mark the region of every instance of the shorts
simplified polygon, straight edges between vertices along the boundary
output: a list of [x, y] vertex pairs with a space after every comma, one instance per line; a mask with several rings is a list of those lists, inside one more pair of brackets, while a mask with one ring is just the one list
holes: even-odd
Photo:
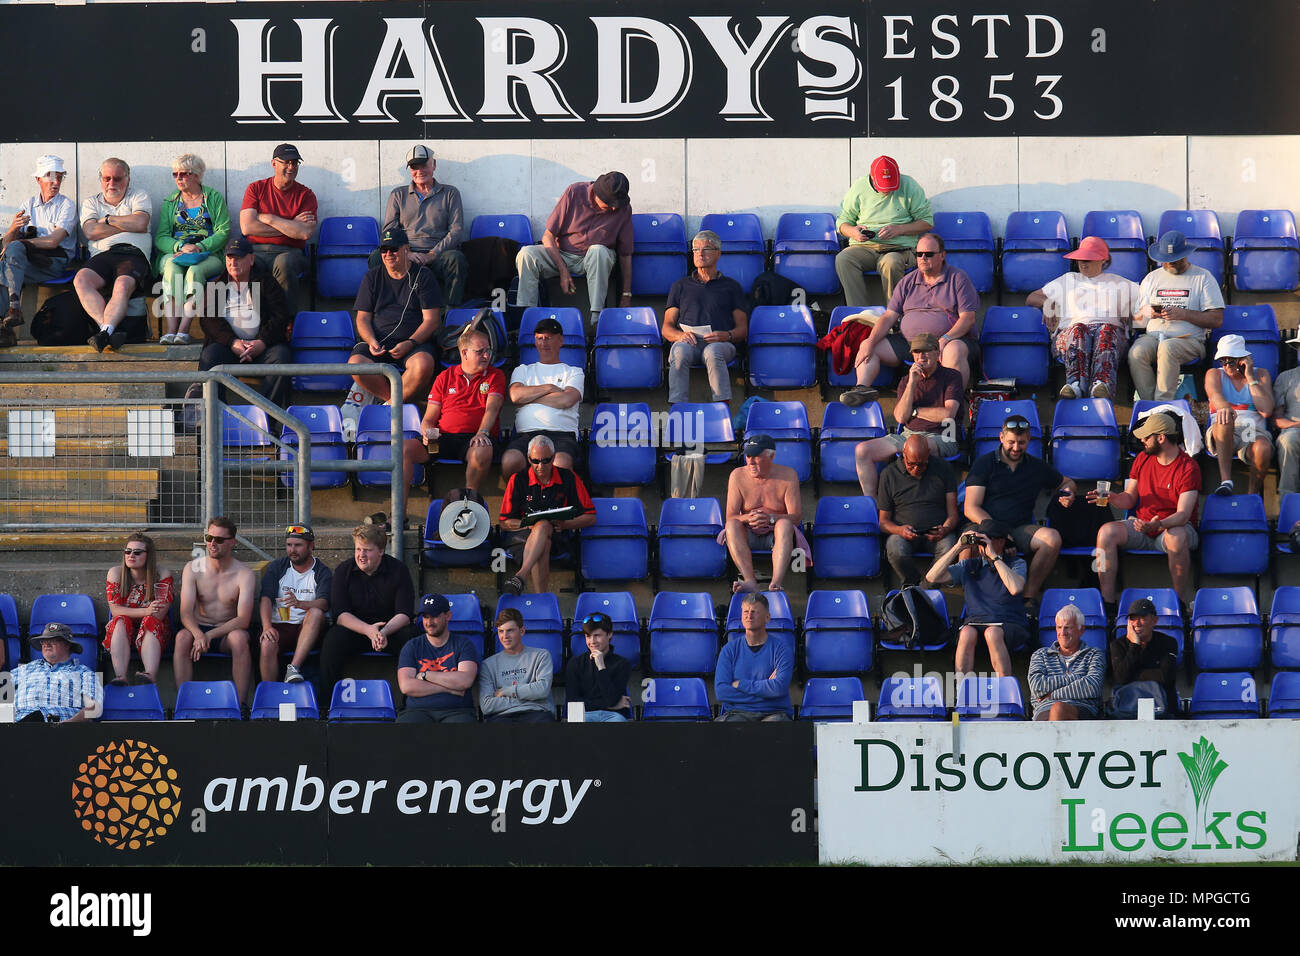
[[[1153, 538], [1137, 530], [1134, 525], [1135, 519], [1130, 517], [1124, 520], [1127, 531], [1127, 540], [1121, 545], [1120, 550], [1131, 551], [1154, 550], [1166, 553], [1163, 533], [1157, 535]], [[1188, 545], [1190, 549], [1196, 549], [1199, 539], [1197, 529], [1189, 523], [1186, 527], [1189, 537]]]
[[[352, 356], [362, 356], [376, 363], [388, 364], [404, 371], [406, 359], [400, 360], [394, 359], [389, 352], [385, 352], [379, 356], [374, 356], [371, 352], [368, 344], [363, 341], [357, 344], [352, 351]], [[427, 343], [422, 343], [417, 345], [407, 357], [408, 358], [420, 352], [427, 354], [436, 361], [436, 357], [431, 346]]]
[[125, 626], [128, 637], [138, 654], [146, 637], [153, 635], [158, 641], [161, 649], [165, 651], [170, 642], [171, 635], [169, 621], [148, 616], [141, 618], [134, 618], [123, 615], [112, 618], [108, 623], [102, 645], [105, 650], [111, 651], [111, 635], [119, 622]]
[[[1026, 619], [1021, 611], [1020, 617], [1003, 621], [999, 624], [1003, 633], [1003, 644], [1010, 653], [1030, 646], [1032, 636]], [[990, 624], [970, 621], [963, 621], [961, 627], [969, 626], [976, 629], [979, 637], [983, 638], [985, 629]]]
[[1036, 707], [1032, 720], [1037, 721], [1043, 721], [1048, 719], [1053, 704], [1058, 702], [1072, 704], [1079, 712], [1080, 719], [1090, 719], [1098, 717], [1098, 709], [1092, 704], [1087, 702], [1072, 700], [1065, 701], [1045, 701]]
[[[900, 366], [905, 366], [912, 361], [910, 345], [910, 341], [900, 332], [895, 329], [886, 335], [886, 341], [894, 353]], [[972, 332], [958, 340], [966, 345], [968, 352], [968, 360], [973, 370], [980, 353], [978, 340]]]
[[901, 454], [906, 439], [912, 435], [919, 435], [928, 439], [932, 439], [937, 447], [940, 457], [947, 459], [960, 454], [961, 450], [960, 446], [957, 442], [944, 438], [940, 432], [933, 432], [915, 431], [905, 428], [902, 433], [892, 433], [882, 436], [884, 440], [890, 443], [897, 454]]
[[[1028, 562], [1031, 551], [1033, 537], [1043, 526], [1038, 524], [1030, 523], [1011, 528], [1010, 538], [1019, 556], [1025, 558]], [[961, 534], [978, 531], [978, 526], [968, 521], [960, 530]]]
[[281, 652], [291, 651], [295, 649], [302, 629], [302, 622], [297, 623], [283, 622], [273, 622], [273, 626], [279, 637], [279, 648]]
[[538, 436], [544, 436], [550, 439], [554, 445], [556, 453], [568, 454], [575, 463], [579, 460], [579, 447], [576, 437], [570, 433], [544, 430], [518, 433], [512, 438], [507, 447], [507, 451], [516, 451], [523, 455], [527, 458], [527, 449], [530, 442]]
[[[441, 461], [459, 460], [463, 462], [467, 459], [470, 441], [474, 438], [476, 433], [454, 433], [442, 432], [438, 440], [438, 451], [435, 457]], [[497, 457], [499, 448], [499, 438], [492, 438], [492, 449], [494, 461]]]
[[[531, 533], [533, 527], [529, 526], [513, 532], [506, 532], [505, 549], [509, 557], [514, 561], [521, 561], [525, 544]], [[573, 553], [573, 531], [553, 531], [551, 541], [551, 555], [564, 555]]]
[[749, 548], [753, 551], [771, 551], [774, 547], [774, 532], [770, 532], [760, 535], [751, 530], [747, 529]]
[[94, 256], [82, 267], [91, 271], [102, 279], [106, 284], [111, 285], [119, 276], [129, 276], [135, 280], [135, 287], [129, 296], [133, 298], [146, 294], [151, 284], [152, 270], [146, 257], [135, 246], [130, 246], [130, 251], [105, 251]]
[[[1250, 448], [1254, 441], [1261, 438], [1268, 442], [1269, 446], [1273, 448], [1273, 436], [1266, 425], [1262, 425], [1252, 416], [1244, 420], [1239, 417], [1234, 426], [1233, 439], [1233, 449], [1239, 459], [1246, 464], [1250, 464]], [[1213, 426], [1206, 428], [1204, 439], [1207, 453], [1213, 456], [1217, 454], [1212, 436]]]

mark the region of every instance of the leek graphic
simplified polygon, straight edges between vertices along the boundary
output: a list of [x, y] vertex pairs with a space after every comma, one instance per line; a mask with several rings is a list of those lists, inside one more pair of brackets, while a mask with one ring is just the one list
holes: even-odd
[[1229, 765], [1219, 757], [1217, 749], [1203, 736], [1192, 746], [1192, 754], [1179, 752], [1178, 756], [1189, 779], [1196, 806], [1196, 833], [1203, 843], [1205, 833], [1205, 819], [1207, 813], [1210, 793], [1217, 779]]

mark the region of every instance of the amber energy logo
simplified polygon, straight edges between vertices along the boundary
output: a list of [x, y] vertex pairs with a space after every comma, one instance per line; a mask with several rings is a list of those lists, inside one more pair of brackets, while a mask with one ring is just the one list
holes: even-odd
[[152, 845], [167, 833], [179, 816], [181, 805], [181, 791], [176, 770], [170, 766], [168, 757], [147, 742], [128, 739], [102, 745], [79, 766], [72, 788], [74, 809], [83, 829], [92, 834], [95, 840], [115, 849], [138, 849]]

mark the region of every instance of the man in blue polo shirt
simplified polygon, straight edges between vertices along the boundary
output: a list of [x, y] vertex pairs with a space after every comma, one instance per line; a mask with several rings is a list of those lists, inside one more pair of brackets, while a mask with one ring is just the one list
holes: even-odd
[[[669, 356], [669, 404], [690, 401], [690, 367], [703, 363], [706, 368], [714, 402], [730, 402], [731, 382], [727, 366], [736, 356], [735, 343], [745, 340], [748, 320], [743, 308], [744, 294], [738, 282], [720, 273], [717, 268], [721, 250], [721, 238], [712, 230], [702, 230], [693, 237], [691, 245], [694, 271], [674, 283], [669, 293], [661, 332], [664, 339], [672, 344]], [[706, 327], [712, 331], [701, 332]]]
[[749, 592], [742, 601], [741, 618], [745, 633], [728, 641], [720, 653], [715, 672], [715, 695], [721, 711], [718, 721], [731, 722], [780, 721], [792, 719], [793, 713], [789, 691], [793, 670], [793, 656], [786, 643], [771, 638], [767, 630], [770, 613], [766, 596], [759, 592]]
[[478, 674], [480, 655], [469, 640], [448, 631], [451, 612], [450, 602], [442, 594], [431, 593], [423, 596], [419, 610], [419, 621], [425, 636], [410, 640], [404, 645], [399, 656], [397, 675], [399, 688], [406, 697], [406, 707], [396, 720], [407, 723], [471, 723], [476, 721], [471, 690]]

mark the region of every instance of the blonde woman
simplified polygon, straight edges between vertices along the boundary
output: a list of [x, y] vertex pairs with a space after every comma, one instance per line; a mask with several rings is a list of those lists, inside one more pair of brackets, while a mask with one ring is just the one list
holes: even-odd
[[146, 535], [138, 532], [129, 536], [124, 547], [122, 563], [109, 570], [106, 583], [107, 601], [113, 616], [107, 626], [103, 645], [110, 654], [115, 674], [112, 685], [128, 684], [127, 671], [130, 663], [132, 646], [138, 651], [143, 669], [135, 675], [138, 682], [154, 683], [162, 655], [171, 638], [168, 613], [175, 594], [171, 571], [157, 567], [154, 541]]
[[226, 201], [220, 192], [201, 183], [207, 166], [198, 155], [187, 153], [175, 158], [172, 174], [177, 188], [163, 203], [155, 234], [156, 266], [162, 277], [162, 305], [166, 331], [160, 338], [161, 344], [189, 344], [188, 329], [200, 306], [205, 282], [223, 272], [223, 251], [230, 234], [230, 220]]

